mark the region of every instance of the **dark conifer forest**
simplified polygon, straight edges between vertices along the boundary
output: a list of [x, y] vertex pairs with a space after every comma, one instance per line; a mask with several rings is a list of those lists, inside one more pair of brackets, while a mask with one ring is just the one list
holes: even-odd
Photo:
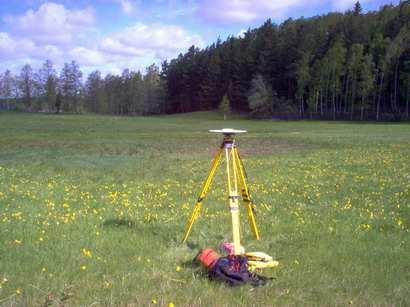
[[184, 54], [162, 66], [162, 73], [167, 89], [167, 106], [166, 111], [170, 113], [212, 109], [217, 107], [223, 96], [227, 94], [233, 110], [248, 112], [259, 117], [290, 116], [302, 118], [353, 119], [409, 119], [410, 77], [410, 2], [406, 1], [397, 6], [383, 6], [379, 11], [363, 14], [359, 3], [350, 11], [309, 18], [289, 19], [278, 25], [269, 20], [257, 29], [250, 29], [240, 38], [231, 37], [223, 42], [219, 40], [204, 50], [192, 47]]
[[223, 41], [219, 40], [202, 50], [194, 46], [173, 60], [163, 62], [160, 68], [154, 65], [150, 66], [144, 75], [126, 69], [121, 76], [113, 75], [102, 77], [99, 71], [92, 72], [83, 83], [82, 74], [75, 62], [66, 65], [58, 77], [51, 63], [46, 63], [38, 73], [34, 73], [29, 65], [24, 66], [19, 76], [13, 76], [8, 70], [1, 75], [2, 105], [19, 101], [29, 110], [106, 113], [124, 115], [142, 115], [187, 112], [218, 109], [222, 103], [232, 111], [248, 114], [255, 118], [373, 120], [408, 120], [410, 99], [410, 1], [402, 1], [398, 6], [386, 5], [375, 11], [363, 13], [359, 2], [350, 10], [344, 13], [333, 13], [309, 18], [289, 19], [280, 24], [275, 24], [269, 19], [256, 29], [249, 29], [239, 37], [232, 36]]

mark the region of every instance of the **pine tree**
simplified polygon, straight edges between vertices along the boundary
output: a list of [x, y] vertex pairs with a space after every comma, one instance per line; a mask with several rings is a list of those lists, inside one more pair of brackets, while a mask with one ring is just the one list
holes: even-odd
[[236, 42], [233, 38], [230, 42], [231, 54], [231, 78], [228, 87], [228, 95], [231, 105], [232, 110], [244, 111], [248, 111], [249, 109], [247, 94], [249, 88], [249, 84], [248, 79], [250, 79], [252, 75], [252, 70], [250, 70], [248, 59], [249, 54], [246, 52], [248, 49], [247, 40], [236, 40]]
[[336, 118], [337, 108], [337, 101], [341, 92], [341, 81], [343, 76], [345, 72], [344, 65], [345, 65], [346, 49], [343, 44], [341, 40], [337, 40], [334, 44], [329, 50], [327, 54], [329, 62], [329, 72], [330, 74], [329, 91], [331, 94], [332, 116], [334, 120]]
[[57, 85], [58, 81], [55, 69], [53, 68], [53, 64], [50, 60], [46, 60], [42, 67], [39, 71], [38, 76], [39, 74], [39, 79], [41, 90], [41, 96], [45, 101], [48, 111], [53, 111], [55, 106], [55, 102], [57, 89]]
[[409, 119], [409, 115], [410, 89], [410, 59], [406, 61], [404, 61], [403, 66], [402, 77], [401, 77], [403, 84], [404, 99], [405, 101], [404, 115], [407, 121]]
[[380, 114], [381, 103], [382, 93], [384, 88], [386, 71], [388, 66], [387, 63], [389, 61], [386, 56], [386, 52], [388, 47], [390, 43], [390, 39], [383, 37], [382, 33], [376, 32], [370, 43], [370, 51], [375, 64], [375, 69], [376, 77], [375, 75], [376, 85], [376, 92], [377, 94], [375, 98], [374, 107], [376, 114], [376, 120], [379, 120]]
[[159, 67], [153, 64], [147, 67], [145, 76], [143, 78], [144, 90], [145, 94], [144, 99], [144, 104], [143, 102], [144, 107], [143, 114], [158, 114], [164, 111], [164, 90], [159, 71]]
[[307, 93], [307, 88], [306, 88], [310, 80], [310, 72], [309, 68], [310, 54], [308, 53], [304, 53], [300, 61], [297, 66], [298, 66], [296, 73], [297, 83], [297, 91], [296, 95], [298, 100], [299, 100], [299, 112], [300, 118], [304, 118], [305, 108], [305, 97]]
[[251, 115], [255, 117], [266, 118], [272, 114], [273, 110], [273, 94], [272, 90], [268, 84], [264, 81], [262, 75], [257, 75], [252, 79], [250, 91], [249, 90], [248, 99], [249, 107], [251, 111]]
[[213, 48], [209, 50], [209, 55], [205, 54], [202, 61], [201, 66], [205, 66], [200, 68], [203, 72], [203, 76], [201, 82], [200, 88], [198, 93], [199, 105], [199, 109], [204, 110], [208, 110], [216, 108], [221, 98], [221, 86], [222, 88], [221, 79], [221, 61], [220, 57], [219, 52]]
[[353, 119], [356, 105], [357, 92], [358, 86], [358, 80], [361, 67], [362, 69], [363, 55], [363, 45], [359, 44], [353, 44], [351, 50], [351, 54], [347, 65], [348, 75], [348, 79], [351, 84], [351, 99], [350, 118]]
[[85, 86], [85, 106], [87, 111], [98, 113], [107, 113], [107, 100], [105, 90], [104, 81], [101, 76], [101, 74], [98, 70], [89, 74]]
[[135, 115], [136, 114], [142, 114], [142, 112], [141, 107], [143, 103], [144, 93], [143, 77], [139, 71], [135, 72], [131, 72], [130, 76], [131, 78], [130, 83], [130, 87], [129, 91], [131, 102], [131, 114]]
[[371, 54], [366, 54], [364, 57], [362, 64], [361, 62], [361, 67], [359, 71], [358, 92], [361, 97], [360, 110], [360, 120], [364, 120], [364, 111], [369, 108], [368, 98], [374, 87], [374, 65]]
[[219, 105], [219, 110], [223, 115], [225, 121], [230, 113], [230, 102], [227, 94], [225, 94], [222, 99]]
[[60, 90], [63, 97], [62, 108], [64, 111], [68, 111], [79, 112], [80, 110], [79, 101], [80, 103], [80, 95], [82, 84], [81, 82], [82, 78], [82, 73], [79, 68], [78, 64], [74, 60], [70, 63], [65, 63], [60, 75]]
[[353, 11], [354, 15], [361, 15], [362, 13], [362, 7], [359, 1], [358, 0], [355, 4], [354, 9]]
[[31, 111], [33, 95], [34, 87], [34, 78], [32, 69], [30, 65], [26, 63], [23, 67], [20, 74], [20, 87], [23, 97], [23, 101], [27, 110]]
[[55, 103], [56, 114], [59, 114], [61, 109], [62, 103], [63, 98], [61, 93], [62, 92], [58, 91], [56, 96]]
[[4, 99], [8, 107], [10, 103], [13, 96], [13, 88], [14, 78], [10, 70], [6, 70], [2, 76], [1, 77], [0, 96], [0, 97]]

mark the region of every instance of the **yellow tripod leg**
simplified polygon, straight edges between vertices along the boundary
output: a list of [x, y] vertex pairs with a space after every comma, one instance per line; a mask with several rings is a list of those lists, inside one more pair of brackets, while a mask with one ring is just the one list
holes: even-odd
[[[226, 154], [227, 174], [228, 180], [229, 200], [229, 204], [231, 213], [232, 223], [233, 240], [234, 246], [234, 255], [241, 255], [240, 231], [239, 208], [238, 196], [237, 187], [237, 170], [236, 156], [234, 150], [234, 145], [230, 145], [233, 146], [229, 148], [225, 148]], [[230, 164], [230, 160], [229, 156], [231, 156], [233, 177], [233, 187], [231, 183]]]
[[240, 158], [237, 148], [236, 147], [232, 150], [234, 150], [236, 164], [238, 171], [237, 176], [238, 174], [238, 181], [239, 181], [242, 192], [242, 196], [244, 204], [246, 205], [247, 209], [248, 220], [252, 231], [257, 241], [258, 239], [259, 241], [260, 237], [259, 232], [256, 223], [254, 212], [254, 205], [252, 202], [247, 184], [246, 179], [245, 170], [241, 159]]
[[204, 183], [201, 191], [197, 201], [189, 219], [186, 225], [185, 230], [184, 236], [182, 242], [185, 242], [191, 232], [194, 223], [198, 217], [202, 206], [202, 202], [206, 195], [208, 191], [222, 156], [223, 148], [221, 148], [217, 153], [214, 158], [211, 165], [208, 175]]

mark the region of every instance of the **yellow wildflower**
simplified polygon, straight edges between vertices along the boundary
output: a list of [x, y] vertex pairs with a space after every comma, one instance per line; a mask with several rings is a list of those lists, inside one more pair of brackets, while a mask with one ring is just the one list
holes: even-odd
[[82, 251], [83, 256], [86, 257], [91, 257], [92, 255], [91, 251], [85, 248], [83, 248]]

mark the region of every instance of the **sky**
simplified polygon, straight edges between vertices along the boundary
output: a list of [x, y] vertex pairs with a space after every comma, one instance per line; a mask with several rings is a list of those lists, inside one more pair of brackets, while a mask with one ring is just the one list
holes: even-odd
[[[257, 0], [253, 1], [237, 0], [92, 0], [55, 0], [51, 1], [33, 0], [0, 0], [0, 73], [7, 69], [17, 74], [24, 64], [29, 64], [35, 69], [39, 69], [46, 59], [51, 60], [58, 71], [65, 62], [77, 61], [85, 75], [97, 69], [104, 75], [109, 73], [120, 74], [125, 69], [144, 71], [147, 66], [153, 63], [160, 65], [163, 60], [175, 58], [193, 45], [203, 48], [215, 42], [219, 37], [223, 40], [231, 35], [237, 36], [247, 29], [260, 26], [266, 19], [271, 18], [273, 22], [279, 24], [288, 18], [308, 17], [325, 14], [331, 11], [344, 11], [354, 6], [355, 0]], [[399, 0], [386, 1], [380, 0], [360, 0], [363, 11], [376, 10], [384, 4], [397, 4]]]

